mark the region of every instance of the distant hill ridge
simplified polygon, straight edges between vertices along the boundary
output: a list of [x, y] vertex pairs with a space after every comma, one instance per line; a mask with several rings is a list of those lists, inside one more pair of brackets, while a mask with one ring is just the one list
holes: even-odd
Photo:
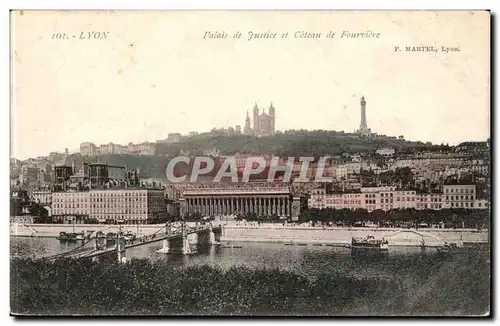
[[76, 168], [80, 168], [84, 161], [89, 163], [104, 162], [113, 165], [125, 166], [129, 169], [140, 169], [140, 178], [164, 178], [166, 168], [170, 158], [183, 154], [191, 156], [200, 156], [215, 148], [222, 155], [246, 154], [279, 156], [283, 157], [340, 155], [346, 153], [372, 153], [382, 147], [392, 147], [399, 151], [410, 152], [417, 150], [424, 150], [431, 149], [437, 146], [418, 142], [412, 142], [391, 137], [378, 136], [374, 137], [360, 137], [353, 134], [331, 131], [299, 131], [280, 133], [265, 137], [258, 137], [246, 135], [220, 136], [201, 136], [185, 139], [178, 143], [170, 144], [161, 143], [157, 144], [155, 156], [141, 156], [110, 154], [97, 157], [84, 157], [77, 153], [67, 157], [66, 164], [70, 165], [74, 163]]

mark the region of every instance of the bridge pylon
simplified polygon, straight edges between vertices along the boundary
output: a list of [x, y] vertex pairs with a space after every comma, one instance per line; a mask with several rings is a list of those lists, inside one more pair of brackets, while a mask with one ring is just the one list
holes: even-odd
[[118, 239], [116, 246], [117, 246], [117, 257], [118, 263], [124, 263], [127, 261], [126, 250], [126, 245], [125, 240], [124, 238], [120, 236]]
[[217, 242], [216, 239], [215, 234], [211, 226], [210, 225], [209, 238], [209, 244], [211, 244], [211, 245], [216, 243]]
[[158, 253], [175, 254], [181, 254], [185, 255], [193, 253], [190, 248], [190, 243], [188, 239], [188, 233], [186, 228], [183, 223], [181, 234], [173, 235], [163, 240], [163, 246], [157, 251]]

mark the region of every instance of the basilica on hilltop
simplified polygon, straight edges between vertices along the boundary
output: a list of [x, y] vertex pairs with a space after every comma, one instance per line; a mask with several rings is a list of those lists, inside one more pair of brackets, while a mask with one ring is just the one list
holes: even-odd
[[251, 122], [250, 117], [248, 111], [245, 121], [244, 133], [248, 135], [263, 136], [273, 135], [275, 132], [275, 109], [272, 103], [271, 103], [268, 109], [268, 113], [267, 114], [264, 107], [261, 114], [256, 103], [253, 109], [253, 129], [251, 126]]

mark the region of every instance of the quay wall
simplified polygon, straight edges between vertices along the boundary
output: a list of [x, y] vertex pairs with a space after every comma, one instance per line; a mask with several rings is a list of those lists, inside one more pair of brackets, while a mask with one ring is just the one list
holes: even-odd
[[[118, 232], [120, 228], [119, 225], [89, 224], [75, 224], [75, 227], [71, 224], [28, 224], [10, 223], [10, 236], [31, 237], [55, 237], [59, 236], [60, 232], [80, 232], [101, 231], [105, 233], [112, 232]], [[160, 228], [164, 227], [164, 224], [151, 224], [149, 225], [122, 225], [121, 229], [124, 232], [130, 232], [141, 235], [149, 235], [155, 232]]]
[[426, 246], [439, 246], [444, 244], [444, 242], [453, 243], [488, 243], [489, 235], [488, 230], [466, 229], [417, 229], [375, 228], [334, 228], [308, 227], [278, 226], [273, 227], [265, 226], [225, 226], [223, 232], [222, 241], [248, 242], [267, 242], [300, 243], [342, 244], [346, 245], [350, 244], [352, 237], [364, 237], [371, 235], [378, 239], [381, 238], [386, 238], [391, 246], [419, 246], [423, 244]]
[[[392, 246], [419, 246], [423, 244], [427, 246], [438, 246], [446, 243], [489, 243], [489, 231], [473, 229], [433, 229], [429, 228], [421, 229], [375, 228], [344, 228], [332, 227], [328, 228], [304, 226], [296, 226], [276, 224], [248, 225], [229, 225], [223, 225], [223, 231], [221, 241], [238, 242], [267, 242], [292, 243], [350, 244], [352, 237], [364, 237], [371, 235], [377, 238], [386, 238]], [[10, 236], [33, 237], [57, 237], [60, 232], [73, 232], [73, 226], [74, 225], [48, 224], [24, 224], [10, 223]], [[140, 235], [149, 235], [164, 227], [163, 223], [153, 225], [122, 225], [122, 232], [130, 232]], [[74, 232], [89, 231], [116, 232], [120, 229], [118, 225], [87, 225], [81, 224], [74, 226]], [[192, 227], [196, 223], [187, 223]]]

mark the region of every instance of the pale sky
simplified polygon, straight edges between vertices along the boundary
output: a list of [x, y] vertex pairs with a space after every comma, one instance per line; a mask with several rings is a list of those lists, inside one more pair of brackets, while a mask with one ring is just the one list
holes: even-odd
[[[359, 127], [361, 95], [366, 97], [368, 126], [376, 133], [395, 136], [404, 135], [406, 139], [455, 144], [470, 140], [486, 140], [490, 135], [489, 36], [489, 12], [314, 12], [242, 12], [189, 11], [181, 12], [25, 12], [21, 15], [18, 11], [12, 15], [12, 65], [11, 156], [23, 159], [79, 147], [81, 142], [90, 141], [98, 145], [110, 142], [122, 144], [161, 140], [172, 132], [208, 131], [214, 127], [243, 126], [247, 110], [251, 113], [254, 103], [267, 108], [272, 100], [276, 110], [276, 126], [277, 130], [296, 129], [316, 129], [353, 131]], [[380, 38], [351, 39], [339, 38], [343, 31], [366, 32], [380, 33]], [[434, 45], [439, 52], [405, 52], [405, 46]], [[81, 32], [86, 37], [90, 31], [109, 32], [106, 39], [95, 40], [79, 39]], [[276, 32], [277, 39], [246, 39], [249, 31], [256, 33]], [[320, 39], [297, 39], [294, 35], [298, 30], [322, 34]], [[226, 39], [202, 39], [206, 31], [229, 33]], [[69, 40], [52, 39], [52, 33], [67, 33]], [[459, 52], [442, 53], [441, 46], [461, 48]], [[334, 40], [325, 38], [328, 31], [336, 32]], [[231, 38], [238, 30], [243, 39]], [[280, 38], [287, 31], [289, 38]], [[394, 46], [403, 49], [395, 53]]]

